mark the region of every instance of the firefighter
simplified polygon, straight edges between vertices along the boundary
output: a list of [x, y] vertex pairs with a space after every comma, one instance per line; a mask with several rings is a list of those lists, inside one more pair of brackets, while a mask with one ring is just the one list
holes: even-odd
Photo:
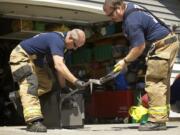
[[82, 30], [78, 29], [73, 29], [65, 33], [57, 32], [53, 32], [41, 33], [31, 38], [21, 41], [17, 46], [12, 52], [10, 56], [10, 64], [12, 72], [13, 78], [15, 81], [19, 83], [19, 91], [21, 102], [22, 102], [24, 118], [27, 124], [27, 131], [36, 132], [47, 132], [47, 128], [42, 124], [43, 117], [41, 112], [41, 108], [38, 96], [46, 93], [51, 90], [52, 84], [52, 80], [51, 73], [49, 72], [45, 58], [47, 56], [52, 56], [54, 64], [54, 68], [56, 69], [59, 80], [59, 83], [62, 77], [70, 82], [80, 89], [85, 89], [85, 82], [78, 79], [72, 74], [66, 66], [64, 62], [64, 49], [73, 49], [75, 50], [80, 47], [84, 45], [86, 39], [85, 34]]
[[177, 38], [174, 33], [172, 33], [170, 29], [159, 19], [153, 15], [150, 11], [133, 3], [126, 3], [122, 0], [105, 0], [103, 7], [105, 13], [112, 21], [117, 22], [122, 22], [122, 29], [125, 36], [129, 40], [131, 48], [127, 55], [116, 64], [114, 71], [123, 69], [129, 64], [138, 58], [143, 52], [146, 46], [146, 41], [151, 43], [151, 48], [148, 53], [146, 59], [147, 69], [145, 77], [145, 91], [147, 92], [149, 100], [148, 105], [149, 105], [148, 110], [148, 121], [144, 124], [140, 124], [138, 130], [142, 131], [161, 130], [167, 130], [166, 123], [168, 120], [169, 111], [170, 81], [170, 75], [175, 58], [179, 47]]

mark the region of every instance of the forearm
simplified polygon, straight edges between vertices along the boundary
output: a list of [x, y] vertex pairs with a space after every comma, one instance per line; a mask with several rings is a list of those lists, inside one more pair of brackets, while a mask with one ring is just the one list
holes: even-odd
[[125, 58], [125, 59], [127, 62], [131, 62], [137, 59], [143, 52], [145, 48], [145, 44], [143, 44], [137, 47], [132, 48]]
[[61, 76], [63, 75], [57, 75], [58, 77], [59, 84], [61, 87], [62, 88], [66, 87], [66, 82], [64, 77]]
[[59, 76], [63, 76], [64, 78], [72, 83], [74, 83], [77, 79], [69, 70], [65, 65], [62, 64], [57, 67], [56, 68], [58, 75]]
[[61, 76], [72, 83], [74, 83], [77, 79], [69, 70], [66, 66], [64, 62], [64, 61], [63, 57], [57, 55], [53, 55], [54, 65], [58, 75], [58, 80], [60, 75]]

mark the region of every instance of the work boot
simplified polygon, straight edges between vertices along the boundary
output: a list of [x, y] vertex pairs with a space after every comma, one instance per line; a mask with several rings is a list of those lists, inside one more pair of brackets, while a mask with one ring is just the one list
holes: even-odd
[[47, 128], [43, 125], [41, 121], [34, 121], [36, 122], [28, 123], [27, 126], [27, 131], [34, 132], [47, 132]]
[[140, 131], [153, 131], [162, 130], [166, 130], [166, 128], [167, 130], [166, 123], [160, 123], [152, 122], [148, 121], [147, 123], [140, 125], [141, 126], [137, 129]]

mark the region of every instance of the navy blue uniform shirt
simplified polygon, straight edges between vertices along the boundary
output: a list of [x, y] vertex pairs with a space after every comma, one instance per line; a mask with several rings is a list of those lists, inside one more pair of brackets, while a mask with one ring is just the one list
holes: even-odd
[[[37, 55], [37, 59], [35, 60], [35, 64], [41, 66], [43, 65], [44, 61], [44, 57], [47, 55], [58, 55], [64, 57], [64, 51], [65, 45], [64, 38], [61, 34], [54, 32], [50, 32], [46, 33], [42, 33], [35, 36], [31, 38], [25, 40], [21, 42], [20, 43], [21, 47], [30, 55], [35, 54]], [[66, 33], [65, 34], [66, 36]]]
[[[144, 43], [146, 42], [144, 41], [154, 42], [161, 39], [169, 34], [171, 32], [164, 26], [163, 26], [149, 13], [141, 11], [135, 11], [128, 15], [126, 19], [124, 20], [123, 21], [122, 29], [124, 34], [130, 42], [131, 47], [135, 47]], [[138, 8], [139, 6], [132, 3], [127, 3], [127, 7], [125, 13], [125, 15], [128, 11], [129, 10], [133, 8]]]

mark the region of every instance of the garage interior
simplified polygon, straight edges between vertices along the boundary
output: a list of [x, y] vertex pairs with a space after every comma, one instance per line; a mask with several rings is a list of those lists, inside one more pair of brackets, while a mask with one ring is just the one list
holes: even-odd
[[[0, 3], [0, 54], [0, 126], [9, 125], [25, 125], [22, 113], [21, 106], [15, 107], [14, 102], [8, 98], [10, 93], [18, 90], [18, 84], [13, 81], [9, 64], [9, 56], [12, 50], [20, 41], [33, 36], [42, 32], [60, 31], [65, 32], [73, 28], [80, 28], [85, 31], [87, 38], [85, 46], [75, 51], [69, 51], [65, 56], [66, 63], [74, 75], [83, 80], [88, 81], [89, 78], [97, 79], [109, 73], [112, 69], [115, 63], [126, 55], [129, 49], [129, 44], [127, 40], [123, 35], [121, 31], [121, 23], [113, 23], [109, 21], [109, 18], [105, 17], [101, 9], [102, 1], [95, 0], [86, 2], [82, 1], [78, 3], [74, 4], [70, 1], [59, 1], [61, 4], [54, 3], [29, 1], [25, 2], [11, 2], [10, 0], [6, 0]], [[93, 89], [92, 93], [88, 87], [86, 91], [76, 93], [65, 103], [60, 106], [59, 97], [54, 95], [60, 95], [61, 98], [68, 93], [60, 93], [60, 88], [57, 83], [54, 86], [52, 92], [42, 97], [42, 109], [44, 109], [45, 121], [49, 128], [59, 128], [63, 127], [68, 128], [81, 127], [85, 124], [110, 123], [131, 123], [135, 122], [129, 115], [128, 111], [131, 106], [140, 104], [140, 99], [144, 94], [144, 75], [146, 70], [145, 61], [145, 54], [147, 53], [148, 47], [142, 56], [136, 61], [129, 65], [127, 71], [125, 71], [112, 80], [101, 86], [93, 85]], [[57, 103], [53, 106], [49, 107], [45, 105], [55, 103]], [[176, 25], [177, 34], [180, 26]], [[53, 70], [51, 61], [49, 61], [49, 65]], [[72, 84], [67, 84], [73, 89]], [[74, 105], [71, 101], [76, 102], [75, 107]], [[70, 122], [65, 121], [68, 117]], [[78, 101], [73, 101], [77, 99], [81, 99]], [[49, 118], [45, 116], [53, 116]], [[63, 110], [62, 113], [58, 111]], [[74, 106], [75, 110], [72, 109]]]

